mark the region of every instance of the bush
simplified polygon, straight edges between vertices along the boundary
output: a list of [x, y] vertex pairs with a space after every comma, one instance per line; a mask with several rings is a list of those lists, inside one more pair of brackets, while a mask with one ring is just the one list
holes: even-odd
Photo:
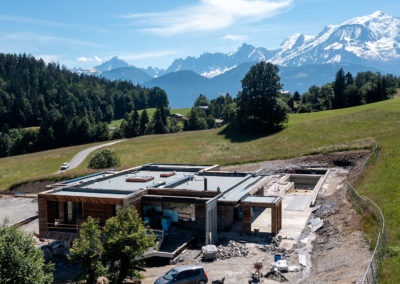
[[114, 167], [120, 166], [120, 160], [116, 153], [108, 149], [104, 149], [99, 152], [96, 153], [91, 159], [88, 167], [94, 169], [100, 169]]
[[20, 230], [18, 230], [16, 226], [9, 226], [6, 220], [0, 227], [0, 283], [16, 283], [37, 284], [35, 283], [49, 284], [53, 282], [53, 265], [49, 263], [47, 265], [45, 262], [42, 251], [35, 246], [35, 241], [31, 235]]

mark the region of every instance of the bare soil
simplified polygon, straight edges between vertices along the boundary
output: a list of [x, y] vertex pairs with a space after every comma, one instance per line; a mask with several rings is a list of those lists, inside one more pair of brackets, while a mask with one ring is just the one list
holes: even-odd
[[56, 181], [52, 180], [46, 180], [44, 181], [38, 181], [28, 182], [24, 184], [18, 186], [9, 191], [11, 193], [21, 192], [26, 193], [39, 193], [44, 191], [47, 190], [46, 187], [48, 185], [56, 183]]
[[323, 219], [324, 225], [321, 229], [316, 232], [316, 239], [313, 244], [312, 259], [312, 264], [310, 276], [302, 283], [355, 283], [361, 278], [370, 258], [369, 244], [363, 237], [361, 222], [361, 217], [354, 209], [352, 205], [347, 199], [345, 195], [345, 189], [342, 188], [332, 195], [317, 199], [317, 205], [322, 206], [315, 212], [314, 216]]
[[261, 173], [268, 174], [280, 173], [286, 170], [304, 167], [327, 167], [332, 168], [338, 167], [349, 170], [359, 166], [365, 162], [369, 155], [370, 151], [366, 150], [359, 150], [355, 151], [334, 152], [327, 154], [321, 154], [305, 156], [298, 158], [283, 160], [277, 160], [265, 161], [256, 163], [239, 165], [229, 166], [224, 167], [220, 170], [235, 171], [254, 172], [260, 170]]

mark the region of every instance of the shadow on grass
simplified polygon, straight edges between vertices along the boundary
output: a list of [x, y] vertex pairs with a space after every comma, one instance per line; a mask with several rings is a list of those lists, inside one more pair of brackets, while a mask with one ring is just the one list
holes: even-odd
[[274, 130], [265, 131], [261, 131], [257, 129], [243, 129], [235, 127], [228, 125], [219, 132], [218, 135], [224, 135], [227, 140], [228, 138], [231, 142], [236, 143], [240, 143], [247, 142], [255, 140], [275, 134], [283, 130], [284, 128], [285, 127], [281, 127]]

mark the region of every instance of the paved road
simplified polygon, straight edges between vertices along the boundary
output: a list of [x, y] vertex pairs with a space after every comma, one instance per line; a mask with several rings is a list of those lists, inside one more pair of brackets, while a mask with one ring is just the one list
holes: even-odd
[[61, 171], [61, 170], [56, 173], [58, 173], [73, 169], [79, 166], [86, 158], [90, 153], [100, 148], [112, 145], [126, 140], [127, 139], [122, 139], [124, 140], [119, 140], [104, 144], [88, 148], [77, 153], [72, 159], [69, 163], [70, 165], [68, 169], [63, 171]]

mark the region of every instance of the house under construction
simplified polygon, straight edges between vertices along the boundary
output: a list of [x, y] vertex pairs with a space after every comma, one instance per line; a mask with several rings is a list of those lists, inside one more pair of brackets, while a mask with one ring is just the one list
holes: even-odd
[[282, 199], [285, 193], [295, 190], [311, 190], [306, 203], [311, 203], [318, 190], [313, 190], [319, 187], [327, 171], [307, 171], [303, 173], [296, 173], [276, 175], [262, 175], [246, 173], [219, 171], [219, 166], [160, 164], [147, 164], [118, 172], [106, 171], [51, 185], [50, 189], [38, 195], [39, 219], [39, 236], [71, 242], [78, 236], [81, 223], [89, 216], [99, 219], [101, 226], [109, 218], [115, 215], [118, 208], [126, 206], [135, 207], [142, 218], [159, 237], [161, 248], [157, 255], [172, 258], [192, 240], [199, 237], [207, 243], [216, 243], [218, 232], [230, 230], [238, 225], [242, 233], [252, 234], [253, 209], [258, 208], [270, 208], [270, 234], [277, 235], [282, 227]]

